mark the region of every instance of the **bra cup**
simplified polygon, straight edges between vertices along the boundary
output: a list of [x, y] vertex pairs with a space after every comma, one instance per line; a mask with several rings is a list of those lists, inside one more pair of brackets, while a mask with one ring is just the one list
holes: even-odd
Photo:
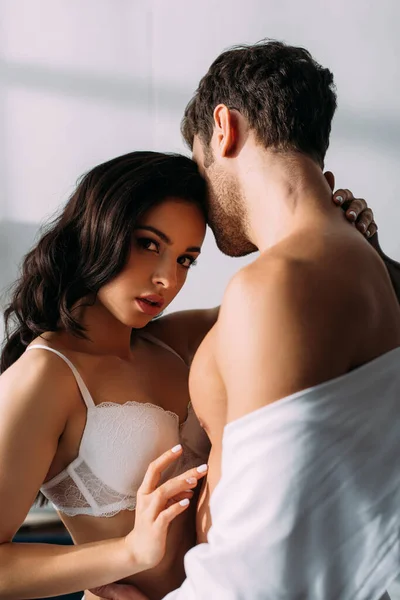
[[179, 443], [178, 417], [157, 407], [139, 403], [128, 403], [121, 405], [106, 403], [88, 411], [87, 424], [82, 440], [79, 454], [90, 467], [94, 474], [98, 477], [108, 486], [122, 494], [136, 494], [150, 463], [168, 449]]

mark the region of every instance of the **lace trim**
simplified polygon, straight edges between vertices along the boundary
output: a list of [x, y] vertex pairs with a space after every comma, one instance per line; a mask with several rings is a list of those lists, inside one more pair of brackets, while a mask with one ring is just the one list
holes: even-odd
[[[114, 407], [118, 406], [122, 408], [128, 406], [139, 406], [155, 408], [171, 416], [179, 423], [179, 416], [175, 412], [167, 410], [160, 406], [149, 402], [128, 401], [122, 404], [109, 401], [106, 401], [91, 407], [92, 409], [101, 408]], [[187, 417], [184, 422], [180, 425], [182, 425], [187, 421]], [[188, 407], [189, 410], [189, 404]]]
[[[136, 494], [122, 494], [111, 488], [95, 475], [80, 455], [80, 454], [62, 471], [50, 480], [43, 484], [41, 488], [43, 492], [60, 512], [69, 516], [84, 515], [111, 517], [123, 510], [133, 511], [136, 507]], [[188, 413], [184, 422], [179, 425], [179, 416], [175, 413], [149, 402], [129, 401], [123, 404], [105, 401], [88, 409], [88, 414], [97, 408], [108, 408], [113, 409], [118, 406], [117, 412], [127, 406], [132, 406], [140, 408], [142, 413], [146, 414], [146, 407], [154, 408], [172, 417], [176, 425], [180, 427], [187, 423], [192, 412], [191, 403], [188, 404]], [[183, 472], [183, 465], [192, 453], [190, 451], [188, 456], [182, 457], [173, 467], [174, 474], [178, 471]], [[89, 414], [82, 437], [81, 444], [88, 425], [89, 419]], [[154, 419], [151, 413], [147, 413], [147, 417]], [[117, 418], [115, 412], [113, 418]]]
[[115, 516], [122, 511], [125, 510], [132, 512], [136, 509], [136, 500], [133, 498], [131, 502], [124, 502], [116, 503], [107, 508], [105, 512], [98, 510], [94, 510], [90, 507], [83, 507], [75, 508], [59, 507], [55, 506], [57, 511], [70, 517], [73, 517], [83, 515], [87, 515], [89, 516], [110, 518]]

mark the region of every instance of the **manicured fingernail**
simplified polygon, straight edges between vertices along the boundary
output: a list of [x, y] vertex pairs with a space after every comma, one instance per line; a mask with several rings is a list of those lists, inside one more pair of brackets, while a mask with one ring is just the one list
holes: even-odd
[[335, 200], [338, 204], [342, 204], [344, 200], [344, 198], [342, 196], [338, 195], [339, 196], [335, 196]]
[[197, 466], [197, 470], [199, 473], [203, 473], [207, 471], [208, 470], [208, 466], [207, 464], [203, 464], [198, 467]]
[[357, 215], [355, 211], [349, 211], [348, 214], [348, 216], [350, 216], [354, 219], [358, 218], [357, 217]]
[[195, 484], [197, 481], [198, 480], [194, 477], [189, 477], [191, 478], [187, 478], [186, 481], [189, 484]]
[[364, 233], [366, 230], [366, 225], [363, 223], [362, 222], [359, 226], [362, 230]]
[[366, 236], [369, 238], [371, 235], [371, 233], [368, 229], [366, 232]]
[[186, 499], [181, 500], [179, 503], [181, 506], [185, 506], [189, 505], [190, 501], [190, 500], [186, 498]]
[[182, 446], [183, 445], [179, 444], [175, 446], [170, 450], [174, 453], [176, 453], [182, 449]]

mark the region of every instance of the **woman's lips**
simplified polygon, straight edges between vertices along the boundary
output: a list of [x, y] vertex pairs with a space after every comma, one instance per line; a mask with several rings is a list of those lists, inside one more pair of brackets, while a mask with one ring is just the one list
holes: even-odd
[[164, 303], [163, 297], [153, 295], [155, 296], [148, 296], [136, 298], [136, 303], [140, 310], [145, 314], [153, 316], [158, 314], [161, 310]]

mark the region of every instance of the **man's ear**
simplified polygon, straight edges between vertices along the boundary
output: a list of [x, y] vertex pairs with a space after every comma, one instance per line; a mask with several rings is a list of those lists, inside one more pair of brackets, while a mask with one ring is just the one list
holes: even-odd
[[236, 129], [237, 125], [231, 111], [223, 104], [219, 104], [214, 110], [214, 131], [216, 132], [217, 146], [216, 150], [223, 157], [229, 156], [235, 148], [236, 140]]
[[335, 186], [335, 178], [333, 173], [329, 171], [324, 172], [324, 176], [326, 180], [332, 191], [333, 193]]

